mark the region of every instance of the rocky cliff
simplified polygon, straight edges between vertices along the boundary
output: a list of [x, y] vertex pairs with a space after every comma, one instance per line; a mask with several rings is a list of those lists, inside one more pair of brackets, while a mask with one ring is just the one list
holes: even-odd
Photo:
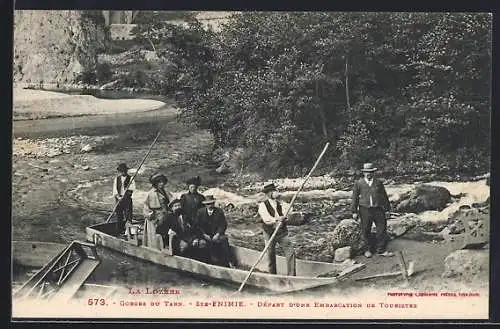
[[13, 66], [14, 82], [20, 82], [40, 84], [50, 83], [63, 84], [82, 82], [91, 83], [95, 73], [98, 53], [104, 51], [108, 38], [104, 18], [100, 11], [25, 10], [19, 10], [14, 12], [14, 61]]

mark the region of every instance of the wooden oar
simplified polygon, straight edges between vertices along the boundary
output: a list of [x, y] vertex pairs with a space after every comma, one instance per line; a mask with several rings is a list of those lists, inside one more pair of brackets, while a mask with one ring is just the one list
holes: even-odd
[[[266, 252], [270, 246], [283, 222], [280, 221], [274, 231], [266, 245], [264, 249], [255, 263], [250, 270], [244, 281], [243, 281], [238, 290], [238, 292], [241, 292], [246, 283], [250, 277], [255, 268], [264, 256]], [[312, 174], [314, 170], [315, 170], [321, 159], [325, 153], [329, 145], [328, 141], [312, 168], [308, 174], [305, 178], [302, 184], [294, 195], [286, 212], [284, 216], [286, 218], [292, 207], [298, 195], [303, 188], [305, 184]]]
[[[161, 129], [157, 134], [155, 138], [149, 148], [147, 153], [146, 154], [143, 158], [141, 162], [133, 176], [132, 176], [130, 181], [127, 185], [124, 190], [127, 191], [127, 190], [134, 180], [138, 173], [140, 169], [149, 155], [152, 149], [159, 137], [161, 133]], [[111, 213], [106, 220], [106, 223], [108, 223], [112, 217], [121, 201], [125, 195], [124, 193], [124, 195], [120, 197], [118, 201], [116, 202], [114, 207]]]

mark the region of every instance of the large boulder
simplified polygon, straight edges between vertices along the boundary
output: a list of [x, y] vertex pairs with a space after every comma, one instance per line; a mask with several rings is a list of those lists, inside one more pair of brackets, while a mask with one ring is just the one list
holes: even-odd
[[418, 222], [418, 218], [412, 214], [406, 214], [395, 219], [391, 219], [387, 221], [387, 232], [390, 238], [395, 238], [399, 237], [403, 235], [416, 226]]
[[484, 222], [490, 222], [489, 208], [485, 208], [479, 209], [468, 207], [462, 207], [457, 211], [450, 217], [449, 222], [448, 228], [450, 234], [460, 234], [465, 232], [464, 220], [466, 221], [471, 229], [475, 227], [479, 221]]
[[445, 269], [441, 276], [447, 278], [456, 277], [467, 280], [471, 280], [475, 277], [487, 277], [489, 272], [489, 250], [457, 250], [448, 255], [444, 261]]
[[335, 227], [334, 231], [328, 234], [330, 249], [334, 250], [340, 248], [349, 246], [354, 251], [358, 251], [361, 243], [361, 233], [360, 226], [358, 222], [352, 219], [344, 219]]
[[451, 193], [444, 187], [422, 184], [417, 186], [414, 190], [409, 192], [402, 196], [396, 207], [396, 212], [413, 213], [419, 213], [428, 210], [433, 210], [442, 211], [451, 201]]
[[101, 12], [92, 10], [80, 11], [56, 10], [16, 10], [14, 16], [14, 55], [13, 76], [14, 82], [32, 83], [38, 85], [47, 84], [70, 84], [80, 82], [86, 82], [84, 78], [91, 79], [96, 70], [97, 60], [97, 53], [104, 50], [108, 39], [104, 23], [104, 18]]

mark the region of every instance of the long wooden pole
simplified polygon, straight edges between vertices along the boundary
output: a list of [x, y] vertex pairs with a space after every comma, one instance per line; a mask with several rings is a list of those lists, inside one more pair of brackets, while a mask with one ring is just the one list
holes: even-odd
[[[140, 169], [149, 155], [153, 147], [157, 141], [161, 133], [161, 130], [160, 130], [151, 144], [146, 154], [143, 158], [136, 171], [127, 185], [124, 190], [127, 191], [128, 187], [131, 185], [138, 173]], [[108, 223], [116, 211], [117, 208], [120, 203], [125, 195], [125, 193], [123, 194], [115, 204], [115, 205], [111, 213], [106, 220], [106, 223]]]
[[[255, 268], [262, 259], [277, 234], [278, 231], [281, 226], [282, 222], [280, 221], [274, 231], [266, 245], [264, 249], [255, 263], [250, 270], [244, 281], [241, 284], [237, 292], [241, 292], [243, 288], [253, 272]], [[292, 207], [298, 195], [301, 191], [317, 166], [325, 153], [329, 145], [329, 142], [327, 142], [323, 150], [316, 161], [312, 168], [308, 174], [305, 178], [301, 186], [294, 195], [288, 208], [284, 216], [286, 218]]]

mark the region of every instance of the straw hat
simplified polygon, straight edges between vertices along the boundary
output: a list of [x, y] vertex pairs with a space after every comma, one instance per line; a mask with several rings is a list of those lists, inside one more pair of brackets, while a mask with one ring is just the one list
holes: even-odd
[[211, 204], [215, 204], [215, 200], [216, 201], [213, 195], [208, 195], [206, 196], [204, 201], [202, 201], [202, 204], [206, 205]]
[[363, 168], [360, 170], [363, 172], [373, 172], [377, 170], [377, 168], [372, 165], [374, 164], [370, 163], [364, 163]]

